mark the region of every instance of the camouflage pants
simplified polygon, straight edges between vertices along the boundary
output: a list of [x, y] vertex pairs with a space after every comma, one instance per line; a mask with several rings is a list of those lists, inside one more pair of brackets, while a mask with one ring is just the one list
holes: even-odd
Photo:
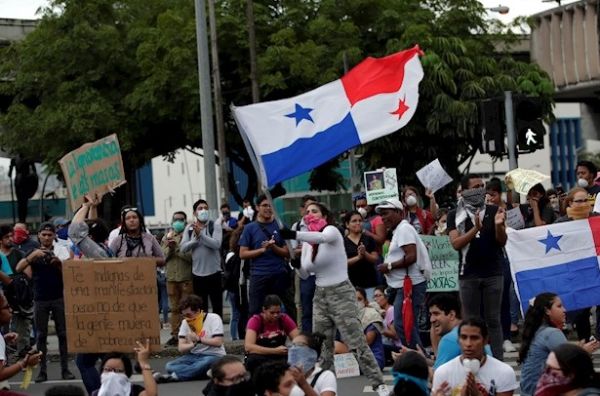
[[356, 292], [349, 280], [335, 285], [324, 287], [317, 286], [313, 300], [313, 331], [323, 333], [326, 337], [323, 346], [321, 368], [334, 371], [333, 356], [336, 327], [340, 333], [342, 339], [356, 358], [363, 373], [370, 381], [374, 389], [384, 383], [382, 375], [374, 356], [366, 341], [358, 315], [358, 309], [356, 303]]

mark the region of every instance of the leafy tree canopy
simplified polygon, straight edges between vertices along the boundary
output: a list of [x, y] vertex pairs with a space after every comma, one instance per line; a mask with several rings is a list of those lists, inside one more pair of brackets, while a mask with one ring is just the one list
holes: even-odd
[[[200, 146], [200, 123], [193, 2], [181, 0], [53, 0], [45, 11], [37, 29], [20, 42], [4, 49], [0, 56], [0, 94], [14, 98], [0, 119], [5, 130], [0, 136], [0, 146], [55, 166], [58, 157], [84, 143], [117, 131], [128, 167], [137, 167], [156, 155], [168, 155], [181, 146]], [[425, 76], [421, 84], [419, 110], [406, 128], [358, 149], [364, 167], [397, 167], [403, 182], [413, 182], [414, 171], [437, 156], [453, 176], [458, 176], [458, 165], [476, 150], [477, 101], [510, 90], [541, 96], [549, 113], [554, 88], [548, 76], [536, 65], [521, 62], [497, 51], [516, 40], [500, 23], [488, 20], [481, 4], [476, 0], [255, 0], [254, 7], [261, 100], [272, 100], [296, 95], [338, 78], [344, 73], [344, 64], [351, 68], [367, 56], [381, 56], [419, 44], [426, 54], [422, 58]], [[217, 1], [218, 38], [224, 103], [250, 104], [248, 39], [244, 0]], [[234, 124], [226, 111], [228, 156], [253, 174]], [[336, 189], [342, 182], [335, 171], [336, 159], [314, 173], [311, 182], [315, 189]], [[249, 191], [236, 194], [239, 200], [256, 189], [252, 185]]]

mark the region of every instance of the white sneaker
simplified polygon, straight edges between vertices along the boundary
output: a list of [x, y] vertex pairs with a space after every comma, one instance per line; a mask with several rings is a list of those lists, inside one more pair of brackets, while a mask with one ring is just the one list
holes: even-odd
[[390, 390], [386, 384], [382, 384], [378, 386], [375, 391], [377, 392], [378, 396], [390, 396]]
[[511, 340], [506, 339], [503, 343], [503, 349], [505, 353], [517, 352], [516, 351], [516, 349], [511, 341]]

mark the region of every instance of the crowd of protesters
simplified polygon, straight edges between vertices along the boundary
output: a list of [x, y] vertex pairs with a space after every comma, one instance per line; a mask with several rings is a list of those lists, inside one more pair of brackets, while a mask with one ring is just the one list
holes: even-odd
[[[62, 380], [76, 378], [69, 370], [61, 262], [69, 259], [151, 257], [156, 260], [158, 299], [162, 325], [172, 334], [164, 346], [177, 348], [179, 355], [162, 369], [150, 365], [148, 341], [140, 339], [134, 350], [137, 362], [134, 366], [127, 354], [80, 353], [74, 359], [88, 395], [156, 395], [160, 383], [210, 378], [204, 395], [337, 395], [334, 354], [352, 353], [377, 395], [510, 395], [520, 386], [521, 395], [600, 394], [600, 380], [594, 372], [590, 354], [600, 347], [592, 334], [599, 335], [599, 321], [592, 332], [589, 308], [569, 312], [551, 289], [534, 298], [522, 321], [506, 253], [506, 211], [519, 207], [525, 228], [590, 217], [600, 187], [595, 183], [597, 168], [584, 160], [577, 167], [578, 186], [566, 193], [559, 189], [545, 190], [541, 184], [533, 186], [527, 195], [527, 203], [521, 204], [513, 197], [511, 180], [483, 180], [475, 174], [462, 177], [453, 207], [439, 207], [433, 192], [406, 185], [398, 199], [391, 199], [369, 206], [365, 194], [355, 194], [341, 217], [310, 194], [302, 197], [298, 220], [288, 227], [277, 222], [271, 200], [262, 194], [255, 203], [247, 201], [236, 219], [226, 203], [219, 208], [219, 218], [211, 218], [209, 204], [201, 199], [193, 204], [191, 221], [184, 207], [173, 213], [170, 229], [158, 238], [146, 229], [143, 213], [134, 206], [123, 206], [119, 224], [112, 232], [98, 215], [99, 197], [87, 197], [70, 222], [62, 217], [41, 225], [33, 234], [24, 223], [0, 227], [0, 281], [4, 290], [0, 298], [0, 382], [1, 389], [8, 389], [7, 379], [24, 369], [39, 365], [35, 382], [47, 382], [47, 353], [48, 321], [53, 319], [59, 344]], [[459, 255], [459, 287], [456, 293], [429, 293], [426, 288], [433, 268], [422, 235], [446, 236]], [[229, 334], [232, 340], [243, 340], [244, 359], [226, 354], [223, 315], [223, 299], [231, 306]], [[513, 368], [503, 362], [505, 353], [518, 352], [512, 342], [521, 322], [521, 343], [517, 359], [523, 370], [519, 386]], [[575, 330], [580, 345], [569, 344], [564, 332], [568, 322]], [[382, 368], [393, 366], [394, 389], [385, 385]], [[142, 374], [143, 386], [130, 382], [134, 368]], [[295, 304], [295, 285], [299, 286], [299, 307]]]

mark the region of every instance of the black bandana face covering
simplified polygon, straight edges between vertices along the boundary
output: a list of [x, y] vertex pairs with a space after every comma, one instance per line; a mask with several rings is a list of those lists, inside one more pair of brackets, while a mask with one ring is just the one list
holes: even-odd
[[462, 194], [462, 198], [466, 206], [473, 209], [483, 209], [485, 206], [485, 199], [486, 191], [484, 187], [476, 188], [471, 189], [463, 190]]

